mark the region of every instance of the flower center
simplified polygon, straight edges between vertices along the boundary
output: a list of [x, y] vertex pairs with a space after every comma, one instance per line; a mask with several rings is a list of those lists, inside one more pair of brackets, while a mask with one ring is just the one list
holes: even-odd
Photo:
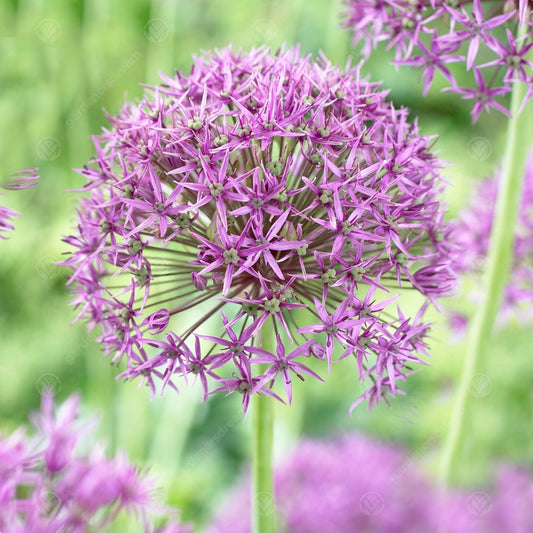
[[193, 119], [189, 120], [188, 119], [187, 126], [190, 128], [196, 131], [200, 130], [203, 126], [203, 120], [199, 117], [194, 117]]
[[209, 189], [212, 196], [216, 198], [220, 196], [222, 194], [223, 190], [223, 184], [218, 182], [217, 183], [213, 183], [209, 184]]
[[506, 63], [509, 67], [514, 69], [521, 65], [522, 60], [521, 56], [517, 55], [512, 55], [506, 58]]
[[324, 283], [328, 284], [328, 285], [332, 283], [336, 280], [336, 270], [331, 268], [329, 268], [323, 275], [322, 273], [321, 279]]
[[249, 393], [252, 389], [251, 385], [247, 382], [245, 381], [241, 381], [238, 386], [237, 389], [237, 390], [239, 393], [244, 394]]
[[200, 364], [195, 362], [191, 362], [189, 365], [190, 372], [196, 375], [200, 374], [201, 372], [201, 366]]
[[265, 301], [264, 306], [265, 311], [269, 312], [270, 313], [278, 313], [280, 310], [280, 306], [281, 302], [282, 301], [275, 297]]
[[225, 264], [234, 264], [238, 263], [239, 258], [237, 250], [235, 248], [231, 248], [231, 249], [224, 251], [223, 255], [225, 262]]

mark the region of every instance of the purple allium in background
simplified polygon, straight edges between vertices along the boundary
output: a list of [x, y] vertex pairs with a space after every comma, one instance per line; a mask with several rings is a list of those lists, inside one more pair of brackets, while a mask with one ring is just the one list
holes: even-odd
[[533, 502], [533, 479], [531, 472], [513, 465], [501, 465], [490, 488], [479, 490], [475, 489], [467, 493], [457, 491], [449, 493], [440, 503], [442, 519], [441, 523], [445, 525], [443, 530], [452, 533], [499, 533], [503, 532], [526, 533], [533, 531], [533, 516], [531, 509]]
[[[454, 237], [458, 250], [455, 262], [455, 269], [459, 272], [478, 274], [482, 272], [488, 251], [491, 231], [497, 198], [499, 174], [484, 180], [476, 184], [471, 201], [453, 224]], [[532, 318], [533, 292], [533, 154], [531, 154], [526, 166], [520, 207], [516, 224], [514, 250], [510, 276], [504, 292], [503, 310], [507, 315], [513, 312], [521, 318]]]
[[[37, 185], [39, 177], [37, 173], [39, 169], [35, 168], [29, 168], [22, 171], [15, 176], [11, 176], [7, 184], [0, 186], [3, 188], [9, 190], [17, 190], [29, 188]], [[6, 239], [5, 233], [14, 229], [14, 227], [11, 223], [12, 218], [20, 214], [4, 206], [0, 206], [0, 239]]]
[[[374, 384], [364, 395], [371, 403], [396, 390], [396, 382], [412, 371], [425, 349], [424, 339], [428, 326], [421, 321], [424, 306], [414, 319], [404, 316], [395, 306], [389, 291], [413, 288], [432, 302], [451, 288], [454, 278], [449, 268], [448, 235], [439, 198], [442, 186], [438, 174], [439, 163], [431, 152], [433, 140], [419, 135], [417, 126], [407, 123], [408, 110], [395, 110], [380, 87], [361, 78], [358, 69], [333, 67], [325, 58], [300, 57], [299, 49], [282, 49], [274, 56], [264, 47], [243, 54], [226, 49], [196, 58], [189, 76], [178, 72], [153, 89], [137, 104], [127, 103], [104, 133], [94, 139], [98, 156], [79, 172], [88, 180], [89, 197], [80, 202], [78, 233], [65, 239], [74, 250], [64, 264], [74, 270], [70, 281], [79, 315], [101, 328], [105, 351], [117, 365], [126, 356], [125, 378], [142, 377], [155, 392], [156, 378], [177, 389], [172, 378], [199, 379], [206, 395], [217, 391], [242, 393], [245, 411], [252, 393], [266, 394], [281, 399], [273, 390], [275, 382], [283, 382], [290, 402], [293, 377], [319, 376], [301, 361], [324, 358], [331, 365], [335, 345], [341, 347], [341, 357], [355, 356], [360, 379], [370, 377]], [[268, 321], [274, 327], [276, 348], [272, 353], [262, 348], [261, 332]]]
[[[275, 482], [279, 532], [302, 533], [424, 533], [440, 531], [451, 533], [494, 533], [509, 532], [524, 533], [533, 531], [533, 516], [530, 511], [533, 500], [533, 482], [531, 475], [515, 468], [503, 467], [494, 488], [487, 491], [455, 492], [443, 495], [417, 467], [415, 458], [428, 449], [418, 450], [413, 457], [393, 446], [378, 443], [360, 435], [351, 435], [334, 442], [303, 441], [290, 456], [277, 470]], [[244, 484], [225, 500], [208, 533], [251, 533], [248, 506], [249, 492]]]
[[[93, 448], [89, 454], [76, 453], [76, 446], [82, 444], [87, 448], [88, 442], [83, 437], [90, 427], [78, 420], [78, 396], [70, 396], [55, 413], [52, 394], [43, 392], [41, 411], [30, 417], [37, 433], [30, 438], [20, 429], [7, 438], [0, 438], [0, 530], [4, 533], [88, 533], [94, 531], [106, 531], [118, 516], [126, 512], [132, 514], [139, 525], [138, 531], [149, 533], [190, 533], [189, 529], [179, 526], [168, 510], [155, 502], [153, 482], [124, 456], [119, 455], [113, 459], [107, 458], [101, 448]], [[150, 520], [156, 515], [167, 515], [168, 524], [158, 530]]]
[[[472, 0], [347, 0], [344, 26], [352, 32], [354, 43], [364, 40], [364, 51], [367, 56], [381, 41], [387, 42], [387, 49], [395, 48], [395, 64], [420, 68], [424, 84], [424, 95], [428, 92], [436, 72], [440, 72], [449, 84], [448, 91], [457, 93], [473, 102], [472, 117], [475, 122], [483, 111], [493, 108], [509, 116], [505, 95], [511, 90], [514, 80], [525, 84], [529, 89], [533, 83], [533, 64], [525, 57], [532, 47], [533, 23], [531, 16], [531, 4], [526, 0], [492, 1]], [[465, 69], [471, 73], [471, 84], [467, 87], [459, 86], [449, 66], [456, 62], [464, 63]], [[527, 22], [528, 30], [522, 40], [516, 39], [518, 23]], [[528, 90], [523, 104], [533, 96], [533, 92]]]

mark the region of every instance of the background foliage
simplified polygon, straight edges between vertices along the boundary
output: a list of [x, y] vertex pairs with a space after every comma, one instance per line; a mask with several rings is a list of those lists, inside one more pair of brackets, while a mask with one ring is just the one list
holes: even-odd
[[[40, 187], [0, 199], [25, 215], [16, 221], [16, 230], [0, 250], [0, 428], [8, 432], [26, 419], [28, 411], [37, 407], [43, 385], [52, 385], [60, 401], [74, 391], [82, 391], [86, 412], [98, 410], [103, 418], [99, 437], [109, 440], [111, 448], [125, 449], [132, 458], [151, 467], [163, 478], [171, 502], [182, 508], [184, 518], [203, 523], [242, 470], [248, 453], [248, 427], [242, 421], [239, 398], [218, 396], [202, 406], [196, 389], [149, 400], [149, 392], [133, 383], [125, 384], [113, 380], [118, 371], [109, 365], [83, 324], [68, 325], [74, 317], [65, 285], [66, 273], [55, 265], [67, 248], [60, 240], [73, 226], [76, 195], [65, 190], [80, 188], [84, 181], [71, 170], [85, 164], [92, 154], [91, 136], [107, 124], [103, 109], [115, 114], [126, 97], [136, 99], [143, 93], [139, 83], [158, 83], [158, 71], [189, 70], [193, 53], [233, 43], [234, 48], [301, 43], [302, 50], [316, 55], [322, 49], [334, 62], [360, 61], [358, 53], [351, 52], [348, 33], [338, 28], [342, 6], [335, 0], [162, 0], [149, 2], [140, 0], [2, 0], [0, 8], [0, 182], [21, 167], [39, 165], [42, 177]], [[413, 460], [422, 462], [429, 471], [435, 471], [441, 439], [447, 426], [451, 395], [460, 371], [465, 342], [434, 312], [432, 364], [406, 384], [407, 397], [396, 399], [390, 408], [382, 404], [369, 415], [362, 406], [349, 418], [347, 409], [360, 390], [354, 376], [334, 369], [325, 384], [307, 382], [296, 389], [293, 408], [278, 406], [277, 456], [284, 454], [301, 434], [324, 437], [358, 429], [385, 441], [401, 442], [410, 449]], [[470, 430], [455, 477], [457, 483], [469, 487], [487, 484], [494, 464], [505, 459], [524, 464], [532, 458], [531, 412], [533, 369], [530, 326], [511, 321], [496, 334], [482, 372], [472, 384], [473, 408], [468, 414]], [[427, 99], [421, 99], [417, 73], [390, 67], [384, 54], [378, 54], [364, 68], [373, 79], [383, 81], [396, 105], [410, 106], [427, 135], [439, 134], [439, 155], [451, 164], [442, 171], [449, 181], [450, 218], [465, 204], [474, 181], [490, 173], [500, 156], [505, 117], [489, 114], [470, 127], [469, 107], [452, 95], [441, 94], [434, 88]], [[471, 308], [478, 280], [469, 280], [449, 306], [467, 313]]]

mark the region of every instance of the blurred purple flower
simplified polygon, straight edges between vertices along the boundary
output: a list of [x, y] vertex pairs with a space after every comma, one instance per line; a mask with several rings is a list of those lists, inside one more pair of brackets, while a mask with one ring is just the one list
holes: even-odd
[[[101, 448], [94, 448], [88, 456], [75, 453], [76, 444], [92, 426], [78, 420], [78, 396], [70, 396], [55, 413], [53, 398], [50, 392], [44, 391], [41, 411], [30, 417], [37, 432], [33, 437], [27, 437], [21, 429], [7, 438], [0, 438], [0, 530], [4, 533], [55, 533], [59, 531], [66, 533], [88, 533], [92, 531], [106, 531], [116, 517], [127, 512], [134, 514], [139, 527], [146, 533], [163, 532], [190, 533], [189, 529], [179, 526], [171, 511], [155, 502], [153, 482], [124, 456], [120, 455], [112, 459], [106, 458]], [[159, 530], [154, 527], [151, 516], [164, 515], [169, 519], [166, 529]]]
[[9, 177], [8, 182], [1, 187], [7, 190], [18, 190], [31, 188], [38, 185], [40, 177], [38, 173], [39, 169], [36, 167], [30, 167], [24, 169]]
[[459, 341], [463, 339], [467, 331], [468, 327], [468, 317], [463, 313], [456, 311], [448, 311], [447, 314], [448, 323], [452, 332], [451, 341]]
[[[275, 487], [277, 507], [271, 511], [278, 513], [278, 531], [294, 533], [424, 533], [438, 531], [450, 533], [500, 533], [504, 531], [523, 533], [533, 531], [533, 517], [529, 511], [533, 502], [533, 485], [531, 475], [512, 467], [503, 467], [494, 488], [487, 491], [441, 493], [417, 467], [415, 458], [393, 446], [375, 442], [363, 436], [351, 435], [334, 442], [303, 441], [276, 471]], [[241, 483], [240, 487], [225, 499], [208, 533], [251, 533], [247, 483]]]
[[[509, 114], [504, 96], [511, 90], [514, 80], [531, 87], [533, 83], [533, 64], [526, 56], [532, 47], [533, 23], [531, 16], [531, 3], [526, 0], [511, 0], [507, 2], [473, 0], [345, 0], [346, 11], [343, 25], [352, 32], [354, 44], [364, 40], [364, 52], [367, 56], [382, 41], [387, 42], [387, 49], [395, 48], [395, 64], [420, 68], [424, 83], [423, 94], [427, 94], [437, 69], [449, 83], [448, 91], [458, 93], [465, 99], [473, 100], [472, 116], [474, 123], [483, 111], [493, 108], [505, 114]], [[460, 87], [447, 65], [458, 62], [463, 63], [472, 74], [470, 87]], [[525, 37], [519, 39], [515, 38], [518, 22], [529, 25]], [[528, 91], [523, 104], [532, 97], [532, 92]]]
[[[482, 272], [487, 254], [497, 198], [499, 175], [484, 180], [477, 184], [473, 192], [471, 202], [462, 212], [457, 220], [452, 224], [457, 250], [455, 261], [455, 269], [460, 272], [478, 275]], [[531, 319], [533, 299], [533, 152], [529, 158], [526, 167], [520, 207], [515, 232], [514, 252], [510, 276], [505, 287], [503, 306], [504, 317], [512, 312], [522, 319]]]
[[[38, 432], [45, 440], [47, 444], [44, 453], [45, 468], [53, 475], [62, 470], [72, 461], [74, 449], [82, 433], [82, 427], [77, 427], [79, 396], [72, 396], [64, 402], [55, 413], [54, 399], [52, 394], [46, 393], [42, 396], [41, 412], [30, 414], [30, 420]], [[90, 428], [84, 427], [86, 432]]]
[[[38, 184], [39, 177], [37, 168], [27, 168], [14, 175], [9, 178], [8, 183], [2, 186], [1, 187], [7, 190], [17, 190], [30, 188]], [[0, 206], [0, 239], [6, 239], [5, 233], [14, 229], [14, 227], [11, 223], [12, 218], [20, 214], [4, 206]]]
[[450, 533], [499, 533], [503, 532], [526, 533], [533, 531], [533, 515], [530, 510], [533, 503], [533, 480], [531, 472], [513, 465], [501, 465], [498, 469], [497, 474], [490, 488], [468, 492], [455, 492], [447, 495], [443, 512], [443, 522]]
[[12, 218], [20, 214], [3, 206], [0, 206], [0, 239], [6, 239], [5, 233], [14, 229], [14, 226], [10, 223]]
[[[78, 233], [65, 239], [75, 250], [63, 264], [74, 270], [70, 280], [79, 316], [102, 328], [101, 342], [117, 364], [126, 355], [125, 379], [142, 377], [155, 393], [157, 379], [174, 388], [173, 377], [200, 379], [206, 396], [216, 391], [242, 393], [245, 412], [252, 394], [266, 394], [279, 399], [274, 383], [282, 381], [290, 400], [292, 377], [319, 376], [300, 361], [326, 357], [331, 366], [335, 346], [342, 348], [342, 358], [355, 353], [361, 378], [370, 377], [375, 383], [364, 396], [372, 403], [396, 390], [396, 385], [420, 359], [414, 352], [424, 353], [423, 338], [428, 328], [419, 314], [414, 322], [395, 312], [386, 293], [399, 288], [413, 288], [432, 301], [453, 287], [454, 277], [449, 267], [448, 233], [438, 195], [442, 188], [438, 173], [439, 163], [430, 152], [434, 140], [420, 136], [416, 125], [407, 123], [407, 110], [395, 110], [377, 85], [361, 79], [358, 69], [339, 70], [323, 57], [317, 62], [301, 57], [298, 49], [282, 49], [274, 56], [264, 47], [245, 54], [227, 49], [196, 58], [190, 74], [168, 77], [138, 104], [128, 103], [116, 118], [110, 117], [112, 128], [94, 139], [98, 156], [80, 172], [87, 178], [90, 197], [80, 202]], [[261, 348], [263, 325], [274, 322], [276, 347], [271, 353]], [[317, 345], [325, 338], [325, 351]]]
[[[416, 471], [408, 457], [400, 450], [391, 446], [382, 445], [361, 436], [349, 436], [334, 442], [303, 441], [276, 471], [275, 485], [279, 530], [294, 533], [362, 533], [366, 532], [395, 533], [400, 531], [421, 532], [438, 531], [438, 514], [434, 510], [435, 495], [428, 482]], [[250, 533], [251, 529], [247, 509], [249, 493], [244, 483], [236, 494], [230, 495], [221, 507], [221, 511], [208, 533]]]

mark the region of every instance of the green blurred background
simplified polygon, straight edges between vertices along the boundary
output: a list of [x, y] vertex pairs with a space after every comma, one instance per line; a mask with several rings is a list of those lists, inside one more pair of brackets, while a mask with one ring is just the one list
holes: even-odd
[[[76, 194], [65, 190], [82, 187], [84, 180], [71, 170], [85, 164], [93, 153], [90, 137], [107, 124], [103, 110], [116, 113], [126, 97], [136, 99], [143, 93], [139, 83], [157, 83], [158, 71], [189, 70], [194, 53], [232, 43], [234, 48], [301, 43], [303, 52], [315, 54], [322, 49], [334, 62], [361, 61], [357, 53], [350, 50], [350, 36], [340, 28], [341, 2], [325, 0], [162, 0], [149, 2], [138, 0], [2, 0], [0, 7], [0, 181], [24, 166], [40, 166], [42, 179], [37, 189], [7, 193], [0, 201], [23, 213], [8, 241], [0, 244], [0, 428], [7, 432], [26, 420], [29, 411], [38, 407], [42, 386], [53, 386], [60, 401], [76, 390], [82, 393], [85, 412], [100, 412], [102, 420], [98, 437], [108, 441], [110, 449], [125, 449], [132, 458], [153, 468], [168, 491], [170, 502], [182, 510], [184, 519], [203, 523], [245, 466], [248, 453], [248, 424], [243, 424], [239, 397], [218, 395], [202, 405], [197, 390], [184, 391], [179, 397], [171, 392], [150, 402], [147, 389], [114, 381], [115, 373], [83, 324], [69, 325], [74, 316], [65, 285], [66, 273], [55, 265], [67, 247], [60, 241], [74, 226]], [[406, 383], [407, 396], [395, 399], [390, 407], [381, 404], [369, 414], [363, 405], [350, 417], [347, 409], [361, 391], [354, 372], [350, 374], [343, 365], [336, 366], [324, 384], [307, 382], [296, 389], [293, 408], [278, 407], [276, 454], [281, 458], [301, 434], [319, 437], [360, 430], [382, 440], [401, 443], [431, 472], [435, 471], [464, 352], [464, 341], [447, 328], [442, 316], [433, 311], [432, 364]], [[467, 414], [469, 431], [453, 478], [459, 486], [482, 486], [490, 481], [493, 466], [500, 461], [531, 462], [532, 394], [531, 327], [513, 322], [499, 329], [471, 388], [471, 408]], [[363, 68], [374, 79], [383, 81], [396, 105], [409, 105], [426, 135], [439, 134], [438, 152], [449, 164], [443, 172], [451, 185], [447, 194], [451, 217], [465, 204], [474, 181], [491, 173], [501, 154], [506, 119], [496, 114], [485, 116], [471, 127], [468, 104], [438, 91], [438, 83], [423, 100], [417, 72], [393, 69], [380, 52]], [[478, 283], [472, 279], [447, 306], [466, 312], [472, 309], [469, 296]]]

